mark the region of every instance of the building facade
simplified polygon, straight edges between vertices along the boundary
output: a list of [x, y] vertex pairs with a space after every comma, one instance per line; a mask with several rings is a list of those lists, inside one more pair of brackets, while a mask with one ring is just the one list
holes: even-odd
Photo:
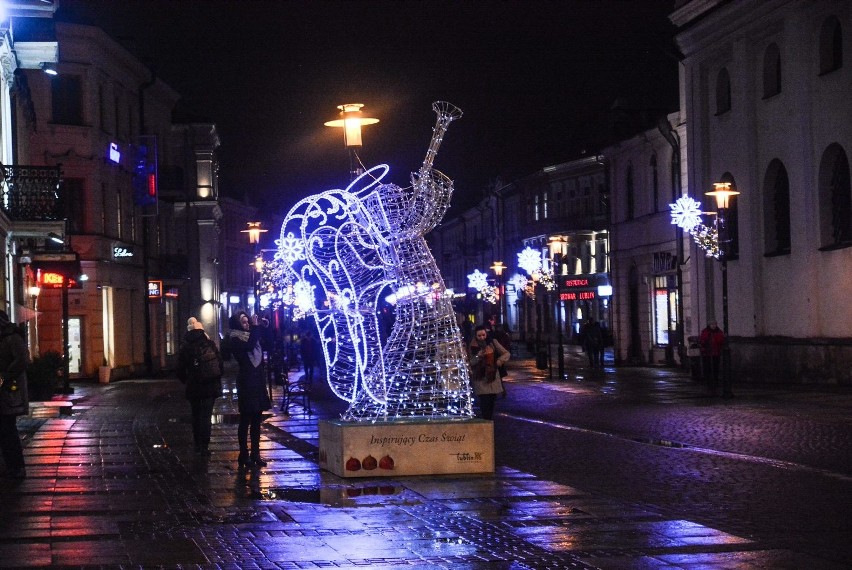
[[736, 379], [852, 383], [852, 197], [849, 172], [849, 153], [852, 148], [852, 100], [848, 96], [852, 82], [852, 4], [841, 0], [742, 0], [737, 2], [679, 1], [670, 18], [678, 28], [676, 41], [684, 57], [681, 69], [681, 108], [686, 127], [688, 192], [712, 209], [704, 194], [716, 182], [729, 182], [739, 193], [728, 212], [731, 239], [725, 292], [718, 261], [695, 261], [689, 286], [693, 312], [690, 334], [695, 334], [706, 321], [728, 314], [733, 369]]
[[612, 325], [614, 336], [614, 357], [617, 362], [641, 364], [680, 364], [685, 359], [682, 331], [695, 331], [688, 297], [690, 267], [704, 255], [692, 240], [685, 238], [681, 229], [671, 223], [670, 207], [682, 194], [683, 167], [682, 153], [685, 149], [685, 131], [679, 113], [673, 113], [660, 122], [659, 126], [612, 145], [602, 150], [611, 186], [611, 244], [613, 296]]

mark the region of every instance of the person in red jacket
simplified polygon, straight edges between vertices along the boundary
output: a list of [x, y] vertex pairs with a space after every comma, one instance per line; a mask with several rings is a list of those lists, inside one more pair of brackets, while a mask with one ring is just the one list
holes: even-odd
[[718, 326], [717, 321], [711, 320], [706, 328], [701, 331], [699, 340], [704, 368], [704, 377], [708, 380], [710, 392], [716, 396], [719, 380], [719, 373], [721, 360], [722, 350], [726, 340], [725, 334]]

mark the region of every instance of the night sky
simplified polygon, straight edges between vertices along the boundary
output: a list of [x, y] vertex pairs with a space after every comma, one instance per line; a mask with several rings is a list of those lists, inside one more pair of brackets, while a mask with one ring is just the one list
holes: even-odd
[[673, 0], [577, 0], [556, 2], [436, 1], [371, 2], [214, 0], [61, 0], [57, 19], [99, 26], [129, 49], [182, 96], [177, 119], [214, 121], [220, 130], [221, 192], [283, 214], [301, 197], [347, 184], [348, 162], [341, 130], [322, 126], [337, 115], [337, 104], [363, 102], [365, 114], [382, 122], [364, 128], [361, 157], [365, 165], [390, 164], [390, 180], [404, 186], [423, 159], [435, 120], [431, 101], [448, 100], [463, 109], [465, 116], [450, 126], [435, 166], [456, 181], [455, 207], [473, 204], [494, 179], [513, 180], [549, 165], [572, 160], [606, 141], [609, 110], [618, 97], [632, 107], [674, 111], [677, 107], [677, 64], [668, 17]]

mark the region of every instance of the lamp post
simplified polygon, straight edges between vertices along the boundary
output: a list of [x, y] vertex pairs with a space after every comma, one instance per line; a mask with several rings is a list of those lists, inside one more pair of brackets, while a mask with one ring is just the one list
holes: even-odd
[[254, 314], [259, 314], [260, 305], [259, 298], [259, 283], [260, 273], [262, 269], [262, 258], [259, 249], [260, 235], [268, 230], [261, 228], [261, 222], [255, 221], [253, 222], [247, 222], [247, 229], [241, 231], [241, 233], [247, 233], [249, 238], [249, 243], [254, 245], [254, 255], [255, 259], [252, 264], [255, 268], [254, 289]]
[[498, 318], [501, 325], [503, 325], [505, 331], [504, 314], [504, 307], [503, 307], [505, 292], [505, 286], [502, 277], [506, 267], [502, 261], [495, 261], [493, 265], [489, 268], [495, 272], [498, 291]]
[[705, 194], [714, 197], [717, 205], [716, 226], [722, 277], [722, 293], [723, 331], [726, 339], [722, 350], [723, 396], [732, 396], [732, 385], [730, 355], [730, 347], [727, 339], [729, 335], [728, 306], [728, 286], [727, 261], [731, 239], [728, 233], [728, 227], [727, 212], [731, 196], [736, 196], [740, 193], [731, 189], [731, 184], [727, 182], [714, 183], [714, 190]]
[[350, 172], [350, 181], [353, 180], [362, 173], [358, 159], [356, 149], [362, 146], [361, 130], [361, 126], [378, 123], [380, 119], [364, 117], [361, 108], [365, 105], [358, 103], [353, 104], [345, 104], [337, 106], [340, 111], [340, 119], [329, 121], [324, 123], [325, 126], [343, 128], [344, 138], [344, 142], [348, 152]]

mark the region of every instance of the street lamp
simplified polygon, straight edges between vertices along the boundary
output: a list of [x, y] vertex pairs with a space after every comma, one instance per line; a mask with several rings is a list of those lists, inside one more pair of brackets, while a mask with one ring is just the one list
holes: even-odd
[[503, 307], [505, 292], [505, 285], [502, 277], [506, 267], [502, 261], [495, 261], [493, 265], [489, 268], [495, 272], [498, 290], [498, 312], [499, 322], [503, 325], [505, 331], [504, 314], [504, 307]]
[[714, 190], [706, 193], [706, 195], [715, 197], [717, 207], [716, 225], [719, 253], [718, 257], [721, 263], [722, 281], [723, 330], [726, 340], [722, 348], [723, 396], [732, 396], [732, 385], [730, 355], [730, 347], [727, 340], [729, 334], [728, 311], [728, 286], [727, 261], [731, 240], [728, 231], [727, 211], [729, 207], [729, 202], [731, 197], [740, 193], [732, 189], [729, 182], [714, 183]]
[[361, 125], [368, 125], [378, 123], [380, 119], [364, 117], [361, 108], [365, 105], [358, 103], [354, 104], [344, 104], [336, 107], [340, 110], [340, 119], [333, 120], [324, 123], [325, 126], [343, 128], [345, 145], [348, 151], [350, 170], [350, 180], [353, 180], [362, 173], [356, 152], [357, 148], [362, 146], [361, 129]]
[[259, 314], [260, 307], [259, 294], [259, 285], [260, 273], [262, 270], [263, 263], [259, 248], [260, 235], [268, 231], [261, 227], [261, 222], [257, 221], [247, 222], [247, 229], [241, 231], [241, 233], [247, 233], [249, 238], [249, 243], [255, 246], [254, 251], [255, 261], [250, 264], [254, 266], [256, 274], [254, 280], [254, 314]]

